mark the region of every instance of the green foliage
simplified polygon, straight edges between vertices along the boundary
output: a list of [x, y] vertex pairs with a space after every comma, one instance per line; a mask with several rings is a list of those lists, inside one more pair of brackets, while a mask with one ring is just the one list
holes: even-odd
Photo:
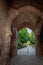
[[28, 38], [27, 33], [28, 33], [26, 28], [24, 28], [18, 32], [18, 38], [20, 42], [24, 43], [28, 41]]
[[29, 45], [35, 44], [35, 36], [33, 31], [30, 33], [28, 33], [26, 28], [24, 28], [18, 32], [18, 48], [22, 48], [23, 47], [23, 43], [27, 43], [27, 40]]
[[17, 48], [19, 49], [24, 47], [20, 44], [19, 43]]
[[33, 30], [30, 34], [30, 42], [33, 44], [35, 44], [35, 36]]
[[32, 45], [32, 44], [29, 40], [27, 43], [28, 45]]

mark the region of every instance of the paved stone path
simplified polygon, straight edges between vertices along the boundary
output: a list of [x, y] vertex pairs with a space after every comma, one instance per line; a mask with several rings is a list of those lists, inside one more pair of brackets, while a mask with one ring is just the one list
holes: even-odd
[[43, 65], [43, 58], [42, 57], [32, 56], [27, 56], [23, 55], [25, 56], [20, 56], [12, 57], [11, 61], [10, 59], [10, 64], [8, 65]]
[[9, 65], [43, 65], [43, 57], [39, 57], [35, 55], [35, 48], [30, 46], [31, 47], [26, 47], [18, 50], [17, 52], [18, 56], [14, 57], [11, 58], [10, 61]]
[[35, 47], [30, 46], [28, 47], [27, 47], [20, 49], [17, 51], [17, 55], [36, 55]]
[[[43, 57], [39, 57], [34, 54], [33, 56], [33, 51], [35, 54], [35, 49], [32, 48], [30, 47], [30, 48], [27, 47], [19, 50], [18, 51], [17, 53], [19, 54], [17, 56], [10, 58], [9, 63], [8, 65], [43, 65]], [[1, 63], [0, 61], [0, 65], [3, 65]], [[31, 53], [29, 50], [30, 50], [30, 49], [31, 48]], [[29, 52], [27, 52], [28, 50]], [[21, 55], [20, 53], [21, 51]], [[24, 50], [23, 51], [23, 49], [24, 49]], [[24, 56], [24, 54], [25, 54], [25, 55]], [[31, 56], [31, 54], [32, 54], [32, 55]]]

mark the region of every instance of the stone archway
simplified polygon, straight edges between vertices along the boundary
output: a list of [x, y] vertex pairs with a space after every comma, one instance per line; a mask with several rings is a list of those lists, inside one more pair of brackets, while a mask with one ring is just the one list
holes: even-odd
[[18, 38], [16, 33], [21, 29], [25, 27], [31, 28], [35, 33], [34, 27], [30, 26], [28, 22], [24, 22], [18, 26], [15, 27], [14, 21], [12, 24], [12, 33], [13, 33], [11, 41], [11, 55], [13, 56], [17, 55], [17, 39], [18, 41], [17, 37]]
[[[24, 6], [22, 9], [21, 7], [18, 11], [19, 13], [13, 21], [14, 21], [12, 25], [12, 27], [13, 25], [15, 29], [16, 26], [17, 30], [21, 28], [23, 27], [23, 22], [25, 27], [25, 25], [26, 25], [31, 28], [36, 32], [34, 33], [38, 35], [35, 35], [38, 36], [39, 35], [40, 37], [39, 33], [40, 35], [40, 30], [42, 23], [41, 19], [42, 17], [41, 18], [39, 12], [37, 15], [35, 11], [34, 13], [35, 10], [30, 9], [29, 12], [27, 7], [26, 10]], [[37, 54], [40, 55], [41, 51], [40, 49], [39, 51], [40, 47], [40, 45], [38, 49], [37, 47], [35, 48], [39, 50], [38, 51]], [[38, 13], [38, 10], [37, 11]], [[19, 21], [20, 21], [20, 22], [19, 23]], [[14, 24], [14, 23], [15, 23], [16, 24]], [[20, 28], [19, 27], [20, 25]], [[36, 28], [36, 26], [37, 26], [37, 27]], [[37, 39], [38, 41], [38, 38]], [[40, 43], [40, 40], [39, 41]], [[36, 42], [37, 42], [37, 41], [36, 40]], [[16, 50], [16, 52], [17, 52], [17, 51]], [[14, 55], [13, 54], [13, 56], [14, 56]]]
[[[36, 14], [38, 16], [43, 20], [43, 12], [42, 12], [38, 9], [34, 7], [30, 6], [26, 6], [22, 7], [20, 9], [16, 10], [13, 8], [10, 9], [8, 13], [9, 13], [9, 16], [5, 27], [8, 26], [10, 27], [12, 23], [13, 20], [21, 13], [27, 11], [32, 13], [32, 12]], [[30, 17], [29, 15], [30, 19], [32, 18]], [[8, 25], [7, 26], [7, 24], [8, 24]]]
[[[3, 53], [5, 53], [5, 57], [4, 54], [2, 54], [2, 56], [3, 58], [2, 59], [3, 59], [4, 65], [6, 64], [7, 61], [6, 60], [8, 60], [8, 56], [9, 56], [10, 42], [6, 42], [6, 41], [8, 41], [9, 37], [11, 38], [9, 35], [11, 34], [11, 26], [13, 21], [14, 22], [14, 27], [15, 29], [14, 29], [15, 31], [13, 31], [14, 35], [16, 35], [16, 30], [22, 24], [25, 22], [29, 23], [30, 27], [36, 32], [37, 35], [37, 37], [40, 32], [40, 28], [42, 27], [40, 26], [40, 22], [42, 26], [42, 21], [41, 20], [43, 20], [43, 13], [39, 10], [38, 9], [31, 6], [26, 6], [19, 9], [18, 10], [16, 10], [12, 8], [9, 12], [10, 14], [9, 14], [9, 17], [5, 26], [5, 28], [4, 28], [6, 33], [5, 34], [6, 37], [5, 37], [5, 42], [6, 44], [4, 45]], [[13, 52], [11, 50], [12, 56], [15, 56], [15, 52], [14, 51], [16, 50], [16, 47], [14, 48], [14, 47], [11, 47], [13, 49]], [[16, 46], [14, 42], [16, 42], [16, 40], [15, 39], [13, 43], [12, 46], [14, 45]], [[39, 52], [38, 55], [41, 52], [38, 50]], [[16, 37], [14, 36], [13, 40]], [[5, 51], [5, 47], [7, 51]], [[19, 21], [22, 21], [22, 22], [19, 22]], [[7, 33], [9, 34], [7, 35]], [[8, 46], [6, 47], [6, 45]], [[8, 33], [8, 32], [10, 32]], [[37, 27], [36, 27], [37, 26]], [[14, 32], [15, 32], [15, 33]], [[10, 34], [9, 33], [10, 33]], [[38, 34], [37, 33], [38, 33]], [[13, 36], [13, 35], [12, 35]], [[40, 48], [40, 47], [39, 47]], [[37, 48], [38, 49], [38, 48]], [[14, 52], [14, 53], [13, 53]]]

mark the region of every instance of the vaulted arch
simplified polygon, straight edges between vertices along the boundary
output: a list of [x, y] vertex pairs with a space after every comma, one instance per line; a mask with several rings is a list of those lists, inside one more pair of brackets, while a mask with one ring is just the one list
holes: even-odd
[[[36, 8], [35, 8], [31, 6], [26, 6], [19, 9], [16, 11], [16, 17], [14, 16], [14, 14], [11, 17], [12, 20], [11, 21], [12, 30], [13, 30], [13, 36], [15, 38], [17, 37], [15, 35], [17, 34], [14, 34], [14, 32], [17, 30], [17, 31], [20, 30], [21, 28], [23, 28], [23, 27], [28, 27], [31, 28], [32, 30], [35, 31], [36, 37], [37, 37], [37, 33], [39, 35], [39, 38], [40, 38], [40, 35], [39, 34], [40, 34], [40, 30], [43, 23], [42, 23], [42, 20], [43, 20], [43, 13]], [[15, 29], [17, 29], [15, 30]], [[15, 37], [14, 36], [15, 36]], [[37, 39], [38, 40], [38, 39]], [[14, 40], [13, 40], [14, 41]], [[13, 48], [13, 47], [12, 47]], [[38, 48], [37, 49], [38, 49]], [[12, 52], [13, 53], [13, 52]], [[15, 53], [15, 52], [14, 52]]]
[[[42, 12], [38, 9], [32, 6], [26, 6], [22, 7], [17, 10], [16, 10], [13, 8], [10, 9], [8, 13], [9, 13], [9, 16], [6, 23], [5, 24], [4, 28], [5, 34], [5, 43], [7, 43], [3, 46], [6, 47], [3, 49], [3, 53], [5, 51], [5, 55], [8, 59], [9, 51], [11, 48], [11, 52], [14, 57], [17, 53], [16, 54], [17, 50], [16, 45], [17, 47], [16, 42], [17, 41], [16, 37], [17, 33], [16, 35], [17, 30], [18, 28], [18, 30], [25, 26], [29, 27], [37, 33], [39, 34], [36, 34], [37, 42], [36, 40], [36, 44], [38, 42], [39, 43], [40, 41], [40, 37], [39, 33], [40, 35], [40, 30], [43, 23], [43, 12]], [[37, 50], [37, 54], [39, 55], [43, 54], [43, 52], [41, 52], [40, 47], [40, 45], [38, 43]], [[13, 32], [13, 34], [11, 30], [11, 29], [12, 26]], [[11, 37], [11, 32], [12, 34], [12, 38]], [[3, 56], [4, 58], [4, 54], [2, 54]], [[6, 48], [6, 50], [4, 49]], [[14, 40], [14, 38], [15, 38], [15, 39]], [[10, 41], [10, 39], [11, 39], [11, 40]], [[38, 41], [38, 39], [39, 39], [39, 40]], [[12, 43], [11, 41], [12, 40]], [[6, 51], [7, 50], [7, 53]], [[13, 50], [13, 51], [12, 52], [12, 50]], [[7, 54], [8, 54], [8, 55], [7, 56]]]
[[[24, 14], [24, 16], [26, 16], [26, 14], [28, 14], [27, 17], [31, 19], [31, 21], [34, 21], [37, 22], [37, 20], [39, 20], [40, 17], [43, 20], [43, 13], [40, 10], [36, 8], [31, 6], [25, 6], [20, 8], [20, 9], [16, 10], [12, 8], [9, 10], [9, 17], [6, 24], [8, 24], [8, 26], [11, 26], [12, 22], [18, 16], [19, 18], [20, 14]], [[36, 20], [36, 19], [38, 19]], [[34, 18], [34, 19], [33, 19]]]

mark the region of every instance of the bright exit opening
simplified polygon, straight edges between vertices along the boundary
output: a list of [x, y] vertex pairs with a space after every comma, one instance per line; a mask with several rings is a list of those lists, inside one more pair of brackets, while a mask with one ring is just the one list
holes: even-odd
[[17, 49], [18, 49], [17, 54], [20, 55], [36, 55], [35, 50], [35, 44], [36, 46], [35, 41], [35, 35], [33, 31], [29, 28], [24, 28], [20, 30], [19, 30], [18, 34], [18, 38]]

